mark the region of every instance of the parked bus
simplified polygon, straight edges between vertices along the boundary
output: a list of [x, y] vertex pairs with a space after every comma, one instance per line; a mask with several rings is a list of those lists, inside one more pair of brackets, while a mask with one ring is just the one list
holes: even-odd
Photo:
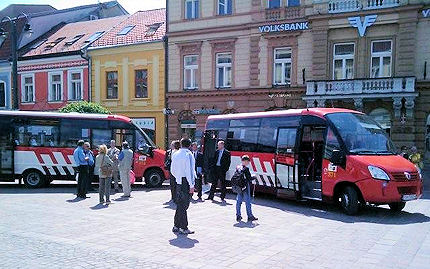
[[418, 199], [422, 194], [422, 178], [419, 170], [412, 163], [398, 155], [392, 142], [382, 128], [375, 121], [365, 114], [351, 110], [331, 108], [312, 108], [277, 111], [208, 116], [204, 138], [204, 153], [206, 164], [213, 158], [217, 140], [224, 140], [226, 148], [232, 152], [232, 162], [227, 176], [228, 180], [233, 175], [235, 168], [240, 162], [240, 156], [247, 153], [251, 158], [251, 169], [256, 176], [256, 190], [272, 193], [280, 197], [300, 200], [304, 199], [339, 202], [347, 214], [356, 214], [361, 204], [388, 204], [393, 211], [402, 211], [406, 201]]
[[22, 178], [26, 187], [35, 188], [45, 186], [53, 180], [74, 180], [74, 169], [75, 165], [73, 154], [77, 141], [81, 139], [90, 142], [94, 153], [99, 145], [104, 144], [109, 145], [112, 138], [116, 141], [116, 146], [120, 147], [123, 141], [127, 141], [135, 153], [133, 168], [137, 180], [144, 179], [148, 187], [160, 186], [169, 173], [164, 169], [164, 151], [158, 149], [144, 131], [135, 124], [127, 117], [115, 115], [68, 113], [34, 112], [26, 111], [1, 111], [0, 116], [0, 179], [4, 181], [12, 181]]

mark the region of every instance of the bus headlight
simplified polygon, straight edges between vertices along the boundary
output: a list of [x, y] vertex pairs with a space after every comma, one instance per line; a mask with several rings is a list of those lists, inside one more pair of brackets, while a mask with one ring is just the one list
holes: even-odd
[[383, 169], [373, 166], [368, 166], [368, 169], [371, 175], [374, 179], [385, 180], [389, 181], [390, 179], [388, 175]]

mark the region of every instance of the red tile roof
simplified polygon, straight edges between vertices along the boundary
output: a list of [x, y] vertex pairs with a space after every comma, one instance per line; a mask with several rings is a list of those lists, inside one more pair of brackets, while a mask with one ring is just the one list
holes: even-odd
[[[127, 14], [125, 16], [120, 16], [103, 19], [72, 23], [67, 24], [48, 37], [45, 37], [46, 41], [36, 48], [32, 49], [31, 48], [21, 57], [38, 56], [71, 52], [77, 52], [90, 43], [86, 42], [94, 33], [99, 32], [107, 32], [116, 25], [128, 18]], [[45, 39], [41, 37], [28, 47], [32, 47]], [[82, 35], [76, 42], [72, 43], [71, 40], [80, 35]], [[55, 40], [61, 40], [55, 45]]]
[[[127, 17], [128, 18], [117, 25], [102, 37], [92, 44], [91, 47], [103, 47], [127, 45], [143, 43], [154, 41], [161, 41], [166, 32], [166, 9], [154, 9], [156, 10], [139, 11]], [[154, 34], [148, 34], [149, 27], [157, 23], [161, 24]], [[118, 35], [119, 32], [128, 26], [135, 26], [125, 35]]]

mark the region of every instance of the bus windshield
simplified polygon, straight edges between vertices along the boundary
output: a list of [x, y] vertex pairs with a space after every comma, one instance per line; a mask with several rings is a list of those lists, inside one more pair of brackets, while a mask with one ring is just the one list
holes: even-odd
[[145, 144], [153, 148], [157, 148], [157, 146], [155, 144], [149, 137], [146, 133], [146, 132], [141, 129], [140, 127], [133, 123], [132, 123], [137, 130], [136, 131], [136, 137], [137, 149], [144, 147], [145, 147]]
[[354, 113], [333, 113], [326, 116], [335, 126], [345, 144], [347, 149], [350, 154], [365, 155], [371, 155], [382, 154], [391, 155], [396, 154], [396, 150], [393, 144], [385, 132], [373, 119], [366, 115]]

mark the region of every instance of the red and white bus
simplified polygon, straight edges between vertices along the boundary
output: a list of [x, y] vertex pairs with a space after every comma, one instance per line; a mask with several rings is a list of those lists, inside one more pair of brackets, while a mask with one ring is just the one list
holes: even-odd
[[360, 204], [388, 204], [392, 210], [401, 211], [404, 207], [406, 201], [417, 199], [422, 195], [422, 178], [419, 170], [412, 163], [398, 155], [390, 139], [383, 130], [373, 119], [362, 113], [350, 110], [331, 108], [312, 108], [277, 111], [208, 116], [204, 138], [205, 160], [213, 158], [217, 140], [224, 140], [227, 149], [231, 151], [232, 161], [227, 178], [231, 178], [236, 166], [240, 163], [240, 156], [247, 153], [251, 158], [251, 170], [257, 175], [256, 190], [273, 193], [280, 197], [296, 199], [306, 199], [339, 202], [347, 214], [354, 214], [358, 211]]
[[73, 152], [78, 140], [82, 139], [91, 143], [94, 154], [99, 145], [104, 144], [109, 145], [111, 139], [114, 139], [119, 147], [123, 141], [129, 142], [134, 152], [134, 170], [137, 180], [144, 178], [147, 186], [152, 187], [161, 185], [169, 173], [164, 169], [164, 151], [157, 148], [144, 131], [135, 124], [127, 117], [115, 115], [68, 113], [35, 112], [25, 111], [1, 111], [0, 116], [0, 179], [4, 181], [12, 181], [23, 178], [25, 185], [31, 188], [35, 188], [45, 186], [53, 180], [74, 180], [74, 171], [75, 163], [73, 157]]

